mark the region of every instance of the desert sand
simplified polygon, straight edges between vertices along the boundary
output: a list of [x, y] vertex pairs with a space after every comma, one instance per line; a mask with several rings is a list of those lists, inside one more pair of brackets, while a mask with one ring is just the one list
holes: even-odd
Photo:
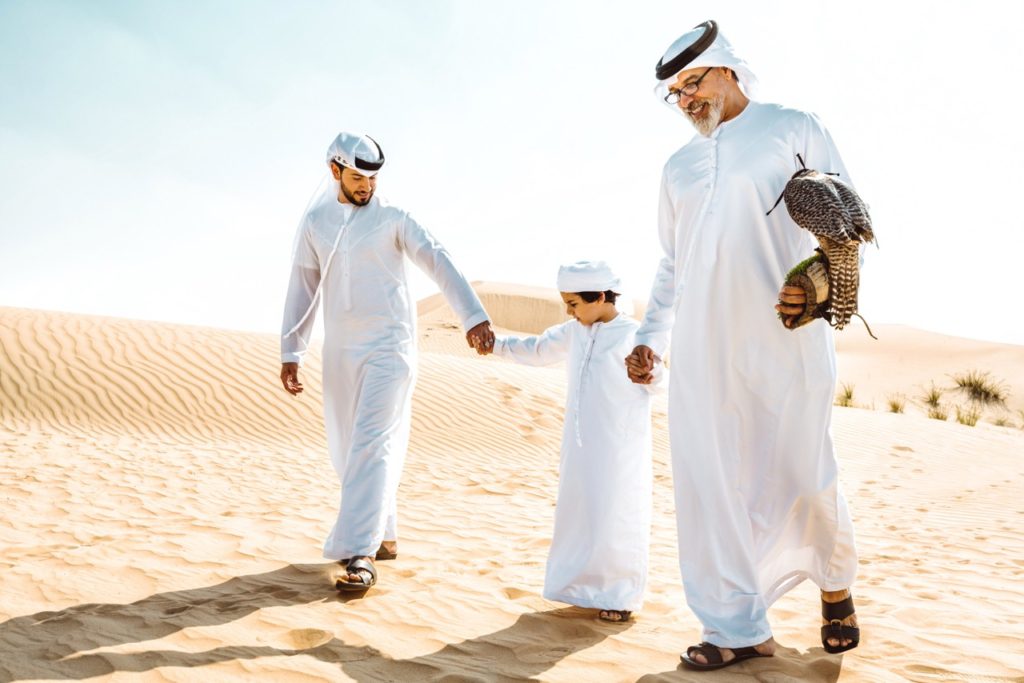
[[[420, 367], [410, 451], [398, 499], [402, 520], [399, 559], [378, 564], [381, 583], [362, 598], [341, 598], [327, 579], [335, 567], [320, 557], [320, 545], [334, 518], [339, 488], [326, 455], [320, 410], [319, 347], [313, 348], [301, 374], [307, 392], [294, 399], [279, 386], [276, 335], [0, 307], [0, 680], [289, 681], [885, 681], [1024, 681], [1024, 428], [1024, 348], [952, 338], [897, 326], [874, 326], [877, 343], [853, 328], [838, 334], [840, 379], [856, 386], [853, 408], [835, 408], [834, 423], [845, 492], [857, 527], [861, 569], [854, 591], [864, 634], [861, 647], [840, 657], [820, 649], [817, 590], [806, 582], [778, 602], [771, 612], [779, 653], [710, 675], [678, 669], [678, 653], [699, 639], [698, 623], [686, 607], [678, 571], [664, 398], [655, 403], [655, 500], [648, 602], [629, 625], [601, 623], [593, 612], [546, 601], [540, 595], [555, 496], [564, 382], [562, 367], [528, 368], [471, 353], [448, 306], [434, 296], [420, 305]], [[1008, 388], [1007, 425], [995, 426], [989, 413], [974, 427], [929, 419], [912, 403], [904, 414], [886, 413], [886, 395], [900, 391], [913, 400], [919, 386], [950, 383], [949, 374], [974, 369], [990, 372]], [[506, 330], [535, 332], [562, 319], [556, 292], [483, 282], [477, 288], [496, 323]]]

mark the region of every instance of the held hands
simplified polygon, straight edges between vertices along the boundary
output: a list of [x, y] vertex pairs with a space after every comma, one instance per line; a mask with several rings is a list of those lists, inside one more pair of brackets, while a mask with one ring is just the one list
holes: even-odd
[[470, 347], [475, 349], [479, 355], [487, 355], [493, 352], [495, 341], [495, 335], [491, 329], [489, 321], [485, 321], [470, 329], [466, 335], [467, 342]]
[[625, 358], [625, 362], [627, 373], [631, 381], [638, 384], [648, 384], [652, 383], [654, 379], [653, 372], [655, 364], [659, 359], [658, 357], [650, 347], [643, 345], [638, 345], [633, 350], [630, 355]]
[[299, 364], [294, 362], [282, 363], [280, 376], [284, 389], [290, 394], [294, 396], [303, 392], [303, 386], [298, 380], [298, 372]]
[[800, 287], [794, 286], [784, 286], [779, 293], [778, 303], [774, 309], [781, 314], [783, 323], [786, 328], [791, 328], [794, 323], [804, 311], [807, 303], [805, 291]]

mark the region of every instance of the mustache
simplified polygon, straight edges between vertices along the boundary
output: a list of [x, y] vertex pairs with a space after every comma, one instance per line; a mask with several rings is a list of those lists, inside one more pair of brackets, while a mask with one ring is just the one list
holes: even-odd
[[686, 107], [684, 111], [689, 114], [693, 114], [694, 113], [706, 104], [710, 104], [708, 100], [705, 100], [694, 100]]

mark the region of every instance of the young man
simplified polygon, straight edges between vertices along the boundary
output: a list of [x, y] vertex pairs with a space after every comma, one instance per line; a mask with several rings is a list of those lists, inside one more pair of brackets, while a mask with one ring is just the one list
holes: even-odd
[[374, 560], [397, 557], [396, 496], [409, 438], [411, 398], [416, 372], [416, 313], [405, 276], [406, 256], [436, 282], [467, 331], [467, 343], [485, 354], [495, 343], [487, 315], [474, 291], [441, 244], [406, 212], [375, 195], [377, 175], [384, 162], [384, 153], [372, 138], [343, 131], [327, 150], [327, 161], [333, 180], [325, 193], [315, 200], [300, 223], [284, 314], [281, 347], [281, 380], [285, 390], [295, 396], [303, 391], [297, 372], [314, 323], [317, 300], [322, 297], [324, 314], [323, 379], [325, 425], [331, 459], [342, 486], [340, 510], [336, 522], [324, 545], [324, 556], [348, 566], [334, 579], [338, 590], [363, 591], [377, 582]]
[[[851, 521], [838, 485], [838, 472], [829, 425], [836, 374], [831, 328], [820, 322], [791, 332], [780, 323], [773, 308], [788, 269], [813, 252], [816, 242], [781, 210], [765, 215], [799, 165], [798, 153], [811, 169], [848, 176], [829, 134], [814, 115], [748, 99], [757, 79], [712, 22], [706, 22], [676, 40], [657, 65], [660, 95], [695, 126], [699, 134], [670, 157], [664, 168], [659, 209], [659, 233], [664, 252], [634, 352], [626, 360], [633, 381], [648, 382], [653, 359], [670, 349], [669, 423], [676, 499], [680, 565], [688, 603], [704, 626], [703, 642], [682, 655], [683, 662], [697, 669], [714, 669], [775, 652], [766, 610], [776, 599], [808, 577], [820, 587], [827, 626], [821, 631], [825, 649], [838, 652], [857, 646], [859, 635], [848, 590], [858, 569]], [[801, 310], [787, 293], [786, 316]]]

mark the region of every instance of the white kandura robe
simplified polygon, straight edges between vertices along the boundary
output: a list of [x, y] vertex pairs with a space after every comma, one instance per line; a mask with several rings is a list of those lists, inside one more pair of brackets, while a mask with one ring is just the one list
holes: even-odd
[[475, 293], [441, 244], [406, 212], [377, 197], [361, 208], [343, 204], [330, 196], [308, 212], [300, 229], [283, 318], [282, 362], [300, 362], [313, 327], [314, 315], [308, 315], [294, 335], [285, 336], [306, 314], [323, 275], [321, 291], [324, 316], [323, 375], [324, 411], [327, 440], [332, 463], [341, 481], [341, 502], [337, 520], [324, 545], [324, 556], [332, 560], [374, 554], [383, 540], [397, 540], [396, 496], [409, 438], [411, 398], [416, 374], [416, 311], [407, 285], [405, 256], [435, 281], [467, 330], [489, 318]]
[[704, 641], [730, 648], [757, 644], [772, 636], [765, 611], [775, 600], [807, 577], [826, 590], [846, 589], [854, 581], [857, 563], [851, 520], [838, 485], [838, 471], [830, 428], [836, 371], [831, 328], [821, 320], [793, 332], [784, 328], [773, 309], [786, 273], [818, 246], [812, 235], [794, 224], [783, 206], [765, 216], [799, 166], [798, 152], [809, 167], [850, 180], [829, 134], [813, 114], [751, 101], [739, 116], [719, 126], [709, 138], [697, 135], [670, 158], [664, 167], [659, 212], [659, 234], [664, 251], [638, 341], [663, 354], [671, 338], [669, 414], [681, 570], [688, 604], [704, 625]]
[[537, 337], [499, 337], [494, 354], [523, 364], [546, 365], [566, 360], [568, 379], [554, 530], [546, 569], [544, 598], [596, 609], [637, 610], [642, 606], [646, 582], [652, 499], [650, 387], [631, 383], [625, 371], [624, 360], [634, 347], [634, 335], [639, 323], [621, 313], [611, 321], [586, 327], [575, 320], [551, 327]]

